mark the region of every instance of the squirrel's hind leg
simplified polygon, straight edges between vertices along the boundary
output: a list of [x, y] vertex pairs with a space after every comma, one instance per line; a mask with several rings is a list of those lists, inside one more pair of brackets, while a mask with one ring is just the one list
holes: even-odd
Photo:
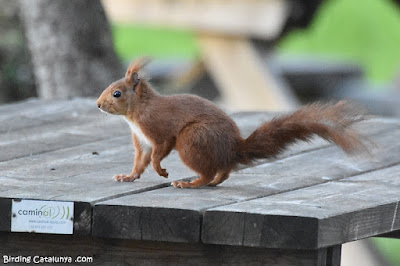
[[231, 170], [222, 170], [224, 171], [219, 171], [218, 173], [213, 180], [209, 183], [208, 182], [208, 186], [216, 186], [220, 184], [225, 181], [225, 180], [229, 178], [229, 177]]
[[212, 180], [214, 176], [201, 175], [199, 179], [196, 179], [190, 182], [184, 181], [175, 181], [171, 184], [176, 188], [195, 188], [200, 187], [206, 185]]

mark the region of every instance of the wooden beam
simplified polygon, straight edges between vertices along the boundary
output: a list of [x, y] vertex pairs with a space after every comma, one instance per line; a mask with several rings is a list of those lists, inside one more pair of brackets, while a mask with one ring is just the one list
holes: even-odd
[[400, 229], [400, 212], [397, 212], [400, 199], [399, 189], [400, 181], [398, 177], [400, 165], [391, 167], [345, 178], [288, 192], [211, 209], [206, 211], [203, 220], [202, 240], [206, 243], [221, 244], [230, 243], [236, 238], [243, 246], [252, 246], [288, 248], [304, 248], [315, 249], [339, 244], [361, 239], [387, 232], [395, 231]]
[[223, 246], [200, 244], [176, 243], [144, 241], [138, 241], [115, 239], [104, 239], [92, 237], [78, 236], [31, 234], [18, 234], [0, 233], [0, 253], [7, 256], [31, 256], [31, 260], [35, 256], [49, 257], [72, 256], [72, 265], [77, 265], [76, 260], [79, 256], [91, 259], [93, 263], [85, 263], [96, 265], [190, 265], [229, 265], [233, 264], [254, 265], [312, 265], [325, 266], [328, 259], [327, 249], [315, 250], [289, 250]]
[[172, 1], [166, 0], [102, 0], [103, 4], [109, 17], [114, 21], [125, 23], [138, 23], [156, 26], [165, 26], [182, 28], [192, 30], [199, 32], [212, 32], [221, 34], [254, 36], [265, 39], [275, 39], [280, 33], [289, 14], [288, 1], [282, 0], [238, 0], [234, 1], [218, 0], [197, 1], [191, 0], [176, 0]]

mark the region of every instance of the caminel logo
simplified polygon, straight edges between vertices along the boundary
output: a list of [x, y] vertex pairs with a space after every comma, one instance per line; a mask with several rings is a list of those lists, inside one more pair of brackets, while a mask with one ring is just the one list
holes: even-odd
[[45, 217], [43, 218], [51, 219], [55, 219], [57, 218], [61, 220], [64, 219], [69, 219], [70, 217], [70, 210], [69, 206], [52, 206], [44, 205], [38, 209], [22, 209], [18, 210], [18, 214], [20, 215], [27, 216], [36, 216], [40, 218]]
[[11, 209], [11, 232], [31, 232], [40, 233], [63, 234], [72, 234], [74, 226], [74, 202], [57, 201], [53, 201], [18, 199], [13, 199]]

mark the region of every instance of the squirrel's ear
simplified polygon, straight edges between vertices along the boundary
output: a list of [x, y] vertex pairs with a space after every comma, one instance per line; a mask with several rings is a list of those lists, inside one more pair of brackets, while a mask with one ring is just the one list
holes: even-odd
[[132, 62], [129, 66], [125, 75], [125, 78], [129, 81], [133, 83], [134, 83], [134, 74], [136, 71], [136, 76], [139, 71], [147, 65], [150, 61], [149, 57], [141, 57]]
[[137, 72], [133, 72], [131, 76], [131, 81], [133, 85], [133, 89], [135, 89], [136, 86], [140, 83], [140, 79], [138, 74]]

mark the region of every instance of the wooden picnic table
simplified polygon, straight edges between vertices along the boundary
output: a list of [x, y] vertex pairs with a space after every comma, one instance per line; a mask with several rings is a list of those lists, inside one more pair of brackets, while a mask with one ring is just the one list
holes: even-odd
[[[75, 99], [67, 101], [52, 101], [32, 100], [0, 106], [0, 256], [91, 256], [95, 265], [165, 264], [223, 264], [312, 265], [340, 265], [341, 244], [351, 241], [390, 233], [400, 235], [400, 213], [398, 209], [400, 197], [400, 120], [376, 118], [358, 127], [376, 143], [375, 158], [349, 158], [338, 148], [320, 139], [316, 139], [311, 143], [299, 143], [274, 161], [258, 161], [254, 166], [241, 169], [233, 173], [229, 179], [218, 187], [205, 187], [198, 189], [175, 189], [169, 184], [175, 180], [191, 178], [195, 175], [182, 164], [175, 150], [161, 163], [170, 172], [169, 179], [160, 178], [151, 167], [138, 181], [122, 183], [111, 180], [114, 174], [127, 173], [131, 170], [134, 157], [129, 128], [121, 117], [103, 114], [98, 111], [94, 99]], [[11, 203], [13, 199], [30, 199], [74, 202], [74, 222], [72, 235], [64, 235], [11, 232]], [[272, 117], [271, 113], [248, 112], [232, 114], [244, 136]]]

